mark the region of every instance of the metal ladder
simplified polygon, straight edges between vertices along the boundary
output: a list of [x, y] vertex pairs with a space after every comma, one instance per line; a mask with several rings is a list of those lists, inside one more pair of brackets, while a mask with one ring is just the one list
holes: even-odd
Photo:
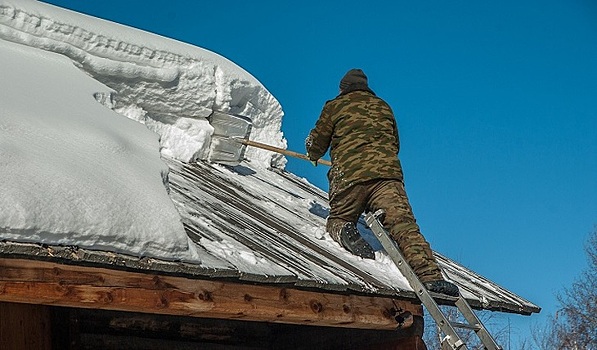
[[467, 301], [461, 296], [456, 297], [442, 296], [442, 299], [453, 301], [455, 305], [468, 323], [450, 322], [440, 309], [433, 297], [427, 290], [409, 265], [405, 260], [400, 250], [393, 239], [391, 239], [387, 232], [380, 222], [380, 217], [384, 214], [383, 210], [379, 210], [374, 213], [369, 212], [365, 216], [365, 221], [378, 239], [387, 253], [407, 280], [423, 304], [435, 321], [445, 336], [441, 343], [442, 350], [468, 350], [467, 346], [456, 332], [454, 328], [461, 328], [474, 330], [479, 339], [487, 350], [502, 350], [473, 311]]

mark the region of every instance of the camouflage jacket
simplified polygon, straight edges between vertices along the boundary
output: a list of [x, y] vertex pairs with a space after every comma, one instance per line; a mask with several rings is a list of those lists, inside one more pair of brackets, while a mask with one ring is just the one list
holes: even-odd
[[322, 157], [330, 147], [332, 166], [328, 174], [330, 199], [355, 184], [378, 178], [395, 179], [402, 180], [403, 176], [401, 166], [397, 156], [399, 149], [399, 141], [396, 121], [389, 105], [367, 88], [345, 92], [334, 99], [326, 102], [319, 118], [306, 140], [306, 149], [311, 160], [316, 160]]

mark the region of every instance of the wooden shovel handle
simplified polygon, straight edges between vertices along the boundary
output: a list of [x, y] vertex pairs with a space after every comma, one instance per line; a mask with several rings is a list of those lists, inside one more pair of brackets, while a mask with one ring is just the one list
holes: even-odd
[[[244, 139], [238, 139], [238, 141], [246, 145], [255, 147], [271, 151], [293, 157], [302, 159], [310, 161], [307, 155], [292, 151], [276, 147], [258, 142], [250, 140]], [[327, 160], [322, 159], [318, 159], [317, 163], [325, 165], [331, 166], [331, 162]]]

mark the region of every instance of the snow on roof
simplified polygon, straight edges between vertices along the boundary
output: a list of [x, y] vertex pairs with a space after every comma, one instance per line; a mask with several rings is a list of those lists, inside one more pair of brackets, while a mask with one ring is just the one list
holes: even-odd
[[[151, 259], [150, 269], [167, 268], [211, 277], [223, 276], [269, 283], [291, 283], [295, 286], [415, 298], [411, 289], [384, 253], [378, 251], [376, 261], [366, 261], [345, 252], [324, 231], [328, 196], [305, 180], [283, 171], [285, 158], [251, 147], [246, 154], [248, 160], [235, 168], [206, 163], [213, 131], [206, 118], [215, 110], [241, 114], [253, 120], [252, 139], [285, 148], [281, 131], [282, 109], [274, 97], [251, 75], [227, 59], [206, 50], [163, 37], [33, 1], [9, 0], [0, 3], [0, 73], [3, 78], [0, 117], [0, 170], [4, 176], [0, 186], [0, 222], [1, 252], [14, 252], [15, 247], [68, 247], [87, 252], [77, 259], [96, 261], [94, 253], [111, 252], [121, 256]], [[537, 312], [538, 307], [438, 255], [448, 275], [460, 285], [466, 297], [478, 307], [524, 313]]]
[[[229, 60], [210, 51], [161, 36], [50, 5], [29, 0], [7, 0], [0, 3], [0, 38], [62, 55], [69, 58], [75, 66], [109, 87], [114, 94], [110, 94], [108, 89], [102, 89], [97, 98], [121, 114], [146, 124], [149, 129], [159, 134], [161, 138], [161, 154], [185, 161], [207, 157], [212, 129], [205, 119], [215, 110], [239, 114], [250, 117], [253, 124], [252, 139], [269, 143], [274, 146], [285, 147], [286, 143], [282, 136], [281, 128], [282, 110], [278, 102], [257, 79]], [[259, 161], [268, 167], [272, 161], [272, 153], [252, 148], [247, 154], [255, 162]], [[275, 157], [274, 163], [282, 167], [285, 160], [281, 157]]]
[[[0, 129], [2, 133], [2, 170], [9, 180], [0, 185], [1, 199], [0, 226], [8, 232], [2, 238], [114, 250], [122, 253], [173, 258], [190, 261], [199, 259], [183, 228], [178, 215], [164, 187], [168, 170], [159, 155], [185, 161], [204, 159], [209, 155], [210, 138], [213, 131], [206, 118], [215, 110], [244, 114], [253, 120], [252, 138], [282, 147], [286, 145], [280, 130], [282, 114], [280, 105], [256, 79], [227, 59], [209, 51], [156, 35], [34, 1], [2, 1], [0, 5], [0, 62], [3, 80], [3, 108]], [[284, 158], [253, 148], [245, 153], [257, 166], [284, 165]]]

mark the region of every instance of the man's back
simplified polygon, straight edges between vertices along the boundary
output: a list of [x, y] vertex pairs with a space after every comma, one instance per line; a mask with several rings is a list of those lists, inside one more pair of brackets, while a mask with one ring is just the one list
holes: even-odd
[[330, 181], [330, 195], [338, 193], [355, 184], [377, 178], [402, 179], [402, 171], [397, 156], [399, 145], [396, 124], [392, 110], [386, 102], [376, 96], [372, 92], [364, 90], [355, 90], [341, 95], [326, 103], [321, 116], [312, 138], [313, 142], [317, 149], [326, 149], [329, 145], [333, 166], [329, 173]]

